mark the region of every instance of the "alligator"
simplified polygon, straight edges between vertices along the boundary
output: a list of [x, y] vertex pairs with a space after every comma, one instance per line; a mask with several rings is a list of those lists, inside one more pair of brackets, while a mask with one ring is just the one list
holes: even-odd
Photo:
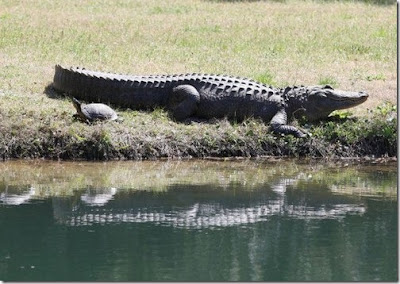
[[337, 90], [328, 85], [322, 86], [294, 86], [283, 88], [276, 88], [245, 78], [224, 75], [204, 74], [156, 75], [125, 75], [93, 71], [77, 67], [65, 68], [57, 64], [52, 86], [55, 90], [89, 102], [95, 102], [108, 103], [120, 107], [135, 110], [151, 110], [159, 107], [165, 108], [175, 120], [180, 121], [195, 117], [201, 119], [224, 118], [239, 121], [252, 117], [261, 119], [265, 122], [270, 122], [271, 129], [277, 134], [291, 134], [297, 137], [303, 137], [308, 136], [306, 132], [288, 124], [289, 119], [304, 117], [308, 122], [327, 118], [330, 113], [336, 110], [349, 108], [360, 104], [367, 100], [368, 96], [367, 92], [356, 92]]

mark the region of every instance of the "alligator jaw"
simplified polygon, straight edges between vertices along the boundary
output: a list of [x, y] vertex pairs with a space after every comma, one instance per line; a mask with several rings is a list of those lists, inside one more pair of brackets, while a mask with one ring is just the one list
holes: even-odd
[[327, 96], [329, 100], [331, 100], [332, 105], [335, 109], [336, 110], [341, 109], [345, 109], [353, 107], [358, 105], [364, 102], [368, 99], [369, 95], [365, 92], [351, 92], [341, 91], [337, 90], [337, 91], [331, 93]]
[[303, 106], [306, 110], [304, 114], [311, 121], [326, 118], [332, 111], [339, 110], [354, 107], [364, 102], [368, 99], [368, 94], [365, 92], [354, 92], [338, 90], [335, 90], [331, 88], [321, 87], [312, 87], [308, 96], [305, 103]]

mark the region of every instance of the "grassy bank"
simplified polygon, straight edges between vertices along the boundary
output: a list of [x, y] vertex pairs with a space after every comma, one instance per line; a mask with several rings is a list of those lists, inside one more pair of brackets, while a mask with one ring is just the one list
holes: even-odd
[[[93, 160], [178, 158], [227, 157], [235, 156], [246, 157], [268, 156], [321, 157], [331, 158], [340, 157], [375, 156], [395, 156], [397, 151], [397, 130], [396, 107], [389, 104], [384, 105], [361, 117], [348, 118], [346, 113], [340, 113], [326, 121], [311, 125], [297, 122], [312, 134], [310, 138], [300, 139], [289, 136], [278, 136], [271, 133], [269, 126], [258, 120], [250, 119], [240, 123], [231, 122], [226, 120], [217, 120], [205, 122], [177, 123], [170, 119], [165, 111], [157, 110], [150, 113], [135, 111], [118, 111], [124, 122], [101, 122], [90, 125], [73, 120], [71, 103], [67, 100], [52, 100], [37, 96], [27, 106], [24, 102], [25, 96], [9, 95], [2, 98], [2, 104], [9, 102], [9, 106], [2, 111], [0, 127], [0, 155], [3, 159], [16, 158], [83, 159]], [[45, 104], [44, 101], [48, 101], [45, 109], [37, 112], [37, 105]]]
[[[265, 1], [236, 2], [216, 1], [119, 1], [32, 1], [7, 1], [3, 1], [0, 17], [0, 157], [4, 159], [16, 158], [85, 159], [141, 159], [167, 157], [243, 156], [278, 155], [323, 157], [352, 156], [395, 156], [397, 151], [396, 82], [396, 6], [357, 2]], [[74, 121], [72, 104], [66, 99], [45, 94], [44, 89], [51, 82], [55, 63], [84, 66], [91, 69], [132, 74], [201, 72], [206, 73], [224, 73], [252, 78], [276, 86], [299, 84], [311, 85], [328, 83], [342, 89], [366, 91], [371, 95], [367, 102], [351, 110], [355, 118], [344, 112], [340, 113], [338, 118], [312, 125], [298, 123], [312, 133], [312, 137], [304, 140], [273, 135], [267, 125], [252, 119], [239, 123], [224, 121], [185, 124], [173, 122], [162, 109], [150, 113], [119, 110], [123, 123], [102, 123], [88, 125]]]

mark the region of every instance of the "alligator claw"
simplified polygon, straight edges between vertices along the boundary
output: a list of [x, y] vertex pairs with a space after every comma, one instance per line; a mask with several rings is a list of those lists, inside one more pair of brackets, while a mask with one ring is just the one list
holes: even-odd
[[304, 138], [308, 136], [307, 133], [299, 132], [298, 133], [297, 132], [295, 136], [298, 138]]

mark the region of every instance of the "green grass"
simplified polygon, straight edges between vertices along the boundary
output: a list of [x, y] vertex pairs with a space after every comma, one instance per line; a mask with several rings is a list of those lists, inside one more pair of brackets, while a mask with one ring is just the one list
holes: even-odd
[[334, 88], [336, 88], [338, 85], [338, 83], [336, 79], [332, 77], [323, 77], [325, 78], [321, 78], [318, 82], [319, 85], [329, 85]]
[[[361, 121], [374, 116], [366, 110], [375, 110], [381, 103], [396, 104], [396, 5], [375, 5], [371, 2], [349, 1], [342, 2], [330, 1], [319, 2], [294, 0], [280, 1], [202, 1], [198, 0], [176, 1], [90, 1], [66, 0], [58, 1], [34, 0], [18, 1], [2, 0], [0, 14], [0, 155], [4, 158], [37, 157], [75, 159], [111, 159], [118, 158], [135, 159], [180, 156], [195, 156], [320, 155], [317, 150], [301, 148], [305, 145], [313, 146], [321, 138], [321, 145], [330, 146], [334, 141], [323, 138], [319, 127], [330, 129], [329, 122], [309, 129], [317, 134], [305, 143], [290, 137], [283, 138], [270, 134], [268, 126], [255, 120], [236, 123], [223, 120], [204, 123], [181, 124], [170, 120], [163, 109], [150, 113], [118, 110], [125, 122], [87, 125], [72, 120], [73, 108], [71, 103], [63, 98], [45, 96], [44, 89], [52, 80], [55, 64], [71, 65], [104, 71], [133, 74], [202, 72], [207, 73], [221, 73], [252, 78], [273, 86], [329, 84], [341, 89], [364, 90], [371, 94], [367, 102], [351, 110]], [[393, 137], [398, 133], [390, 127], [386, 134]], [[396, 155], [390, 145], [386, 154]], [[373, 155], [369, 152], [353, 152], [358, 155]], [[344, 153], [321, 151], [327, 155]], [[368, 129], [366, 133], [356, 133], [361, 137], [366, 137]], [[350, 127], [348, 131], [358, 131]]]

